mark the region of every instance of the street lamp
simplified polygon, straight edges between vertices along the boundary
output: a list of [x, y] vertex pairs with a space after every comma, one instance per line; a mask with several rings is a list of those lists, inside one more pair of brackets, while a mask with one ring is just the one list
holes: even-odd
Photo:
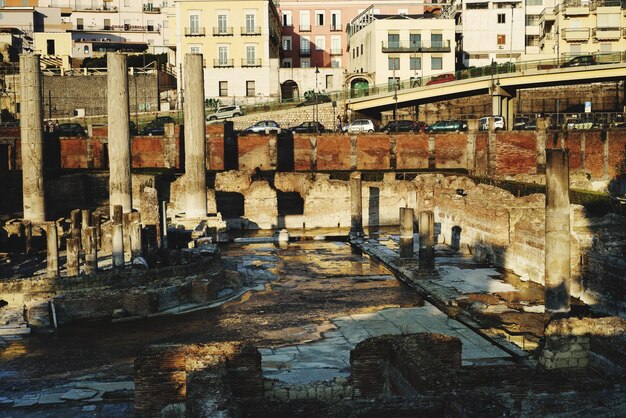
[[[513, 35], [513, 26], [514, 14], [515, 4], [511, 4], [511, 31], [510, 48], [509, 61], [512, 63]], [[508, 66], [511, 67], [511, 66], [512, 65]], [[509, 70], [510, 72], [510, 67]]]
[[315, 129], [317, 134], [318, 132], [319, 118], [318, 99], [317, 95], [319, 90], [318, 85], [318, 75], [320, 72], [318, 67], [316, 65], [315, 74], [315, 88], [314, 92], [315, 102]]
[[396, 77], [396, 61], [394, 58], [393, 65], [393, 70], [392, 74], [393, 82], [393, 86], [394, 96], [393, 94], [394, 106], [393, 117], [396, 133], [397, 134], [398, 133], [397, 114], [397, 103], [398, 97], [397, 95], [398, 85]]

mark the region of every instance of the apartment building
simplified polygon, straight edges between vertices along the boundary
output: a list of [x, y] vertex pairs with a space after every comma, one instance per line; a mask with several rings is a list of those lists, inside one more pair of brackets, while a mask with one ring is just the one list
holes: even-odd
[[600, 59], [612, 60], [612, 53], [620, 53], [626, 50], [626, 4], [619, 0], [596, 0], [592, 1], [578, 0], [566, 0], [552, 7], [546, 7], [543, 11], [540, 18], [541, 33], [539, 43], [539, 48], [543, 54], [549, 54], [557, 56], [561, 59], [593, 53], [607, 54]]
[[168, 13], [169, 23], [169, 42], [175, 50], [176, 66], [179, 72], [178, 83], [178, 93], [182, 90], [184, 75], [183, 61], [186, 53], [203, 53], [204, 59], [205, 97], [218, 99], [223, 103], [251, 104], [269, 100], [277, 100], [280, 96], [280, 87], [278, 79], [280, 35], [280, 18], [274, 2], [269, 0], [201, 1], [175, 0], [173, 9]]
[[351, 89], [365, 88], [364, 83], [369, 86], [386, 84], [392, 88], [394, 82], [409, 80], [413, 83], [419, 83], [421, 78], [448, 72], [454, 72], [455, 68], [454, 48], [455, 22], [451, 19], [437, 19], [433, 14], [419, 15], [390, 15], [376, 14], [374, 7], [369, 7], [350, 22], [348, 30], [348, 52], [350, 59], [348, 66], [348, 82]]
[[[456, 58], [458, 67], [485, 66], [493, 62], [505, 62], [518, 59], [521, 55], [526, 53], [526, 12], [524, 0], [456, 0], [441, 13], [443, 17], [454, 19], [456, 26]], [[538, 29], [533, 29], [531, 33], [535, 32], [540, 33]], [[532, 27], [536, 26], [533, 21]]]
[[348, 0], [341, 2], [332, 2], [317, 0], [289, 0], [280, 2], [279, 8], [281, 16], [282, 33], [281, 46], [281, 68], [307, 68], [324, 67], [343, 68], [347, 67], [348, 60], [347, 49], [347, 36], [346, 27], [349, 22], [366, 9], [373, 5], [376, 14], [421, 14], [425, 10], [440, 10], [439, 6], [434, 1], [432, 6], [407, 0], [379, 1]]

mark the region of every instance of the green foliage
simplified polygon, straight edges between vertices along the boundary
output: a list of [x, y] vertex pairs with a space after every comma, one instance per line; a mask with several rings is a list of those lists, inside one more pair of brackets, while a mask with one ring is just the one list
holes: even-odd
[[304, 93], [304, 99], [307, 100], [311, 100], [315, 97], [315, 93], [314, 90], [309, 90]]
[[205, 99], [205, 105], [208, 109], [213, 110], [215, 110], [220, 107], [221, 103], [221, 102], [219, 99], [215, 98], [211, 98], [209, 99]]

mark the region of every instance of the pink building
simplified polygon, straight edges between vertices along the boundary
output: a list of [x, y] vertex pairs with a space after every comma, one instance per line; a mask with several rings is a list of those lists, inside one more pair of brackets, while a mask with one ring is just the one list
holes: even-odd
[[281, 14], [282, 32], [281, 67], [286, 68], [328, 67], [343, 68], [347, 67], [349, 57], [347, 51], [347, 32], [346, 28], [349, 22], [368, 7], [374, 5], [375, 14], [391, 15], [404, 14], [421, 14], [426, 11], [433, 11], [441, 9], [437, 2], [431, 7], [425, 7], [423, 3], [417, 4], [413, 1], [401, 0], [378, 1], [374, 2], [358, 0], [329, 1], [315, 0], [288, 0], [279, 2], [279, 10]]

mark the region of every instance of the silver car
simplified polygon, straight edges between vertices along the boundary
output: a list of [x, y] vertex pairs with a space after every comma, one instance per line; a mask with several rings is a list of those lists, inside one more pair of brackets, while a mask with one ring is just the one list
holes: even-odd
[[264, 120], [258, 122], [242, 131], [241, 134], [259, 133], [263, 133], [268, 134], [272, 132], [279, 133], [281, 132], [281, 127], [277, 122], [270, 120]]
[[240, 107], [241, 106], [233, 105], [231, 106], [227, 106], [218, 108], [216, 112], [207, 115], [206, 118], [207, 121], [212, 121], [220, 119], [225, 119], [240, 116], [244, 114]]
[[376, 129], [374, 124], [371, 120], [367, 119], [357, 119], [342, 128], [343, 133], [352, 133], [371, 132], [375, 132]]

